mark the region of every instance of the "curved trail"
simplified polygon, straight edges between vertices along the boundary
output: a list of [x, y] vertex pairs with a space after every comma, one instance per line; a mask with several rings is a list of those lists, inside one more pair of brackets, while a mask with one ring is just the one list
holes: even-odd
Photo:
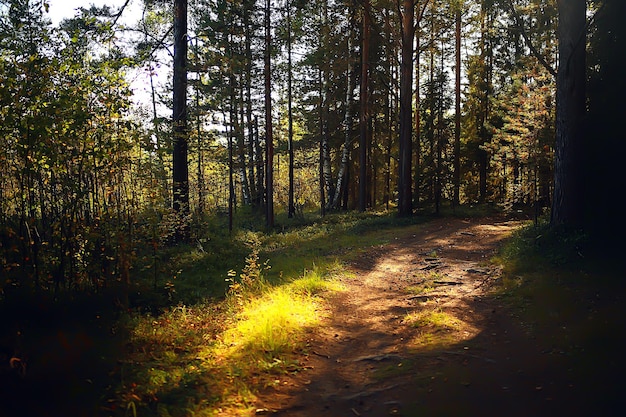
[[[259, 398], [257, 414], [305, 417], [331, 416], [504, 415], [510, 416], [549, 415], [537, 411], [551, 409], [549, 394], [544, 395], [539, 349], [502, 309], [497, 300], [486, 294], [489, 285], [500, 277], [500, 271], [487, 262], [504, 239], [522, 223], [517, 221], [493, 218], [464, 220], [447, 218], [414, 227], [408, 235], [398, 236], [393, 243], [371, 248], [351, 264], [357, 278], [344, 281], [346, 291], [333, 295], [329, 301], [329, 318], [326, 326], [311, 336], [306, 354], [302, 359], [306, 366], [305, 372], [283, 376]], [[414, 318], [426, 315], [432, 319], [416, 325]], [[445, 322], [436, 323], [437, 316]]]

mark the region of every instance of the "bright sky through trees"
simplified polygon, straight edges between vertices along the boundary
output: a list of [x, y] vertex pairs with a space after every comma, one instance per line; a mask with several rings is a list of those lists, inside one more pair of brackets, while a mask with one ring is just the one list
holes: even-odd
[[[84, 8], [110, 6], [113, 12], [117, 12], [128, 0], [46, 0], [49, 6], [47, 16], [51, 20], [53, 25], [57, 25], [64, 19], [75, 16], [78, 8]], [[149, 88], [149, 78], [146, 72], [143, 68], [139, 68], [129, 72], [128, 77], [129, 81], [134, 92], [134, 101], [140, 105], [148, 105], [151, 100]], [[118, 22], [119, 24], [131, 26], [141, 19], [142, 5], [140, 0], [130, 0]], [[154, 82], [160, 85], [166, 81], [167, 74], [157, 70]], [[159, 107], [159, 112], [165, 113], [169, 110]]]
[[[48, 16], [55, 25], [65, 18], [69, 18], [75, 15], [77, 9], [81, 7], [88, 8], [92, 5], [99, 7], [106, 5], [108, 5], [114, 8], [119, 8], [124, 4], [126, 0], [92, 0], [88, 1], [80, 0], [47, 0], [49, 7]], [[137, 0], [131, 0], [121, 19], [126, 22], [132, 22], [133, 19], [137, 17], [140, 11]]]

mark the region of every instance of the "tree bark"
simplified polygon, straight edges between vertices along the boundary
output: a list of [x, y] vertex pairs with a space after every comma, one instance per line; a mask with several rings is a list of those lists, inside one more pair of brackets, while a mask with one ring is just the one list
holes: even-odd
[[258, 119], [255, 115], [253, 123], [253, 136], [255, 152], [256, 178], [257, 199], [256, 203], [259, 208], [263, 205], [265, 190], [265, 163], [264, 158], [263, 151], [260, 140], [259, 123]]
[[[197, 177], [198, 199], [197, 213], [201, 215], [205, 213], [205, 196], [204, 189], [205, 191], [204, 172], [204, 156], [202, 138], [202, 128], [200, 108], [200, 91], [202, 83], [200, 73], [198, 73], [195, 94], [196, 118], [197, 151]], [[198, 52], [197, 54], [198, 47], [198, 43], [196, 38], [196, 51], [194, 55], [196, 56], [196, 61], [195, 63], [197, 69], [198, 67]]]
[[[188, 149], [187, 106], [187, 0], [174, 0], [174, 52], [173, 75], [173, 209], [178, 213], [185, 216], [189, 213], [189, 194], [188, 163], [187, 159]], [[177, 240], [185, 240], [188, 236], [187, 228], [183, 226]]]
[[248, 176], [246, 160], [246, 152], [247, 148], [245, 138], [245, 134], [244, 130], [245, 122], [244, 94], [243, 87], [235, 83], [235, 88], [239, 88], [239, 102], [235, 104], [239, 105], [239, 113], [235, 112], [235, 128], [237, 143], [238, 170], [240, 179], [241, 189], [242, 204], [247, 205], [251, 204], [251, 199], [250, 186], [248, 180]]
[[[480, 94], [480, 108], [477, 122], [479, 141], [481, 145], [489, 142], [490, 136], [487, 126], [490, 116], [490, 96], [492, 93], [492, 87], [491, 83], [492, 75], [492, 57], [493, 53], [492, 48], [491, 36], [489, 32], [492, 22], [493, 5], [489, 4], [486, 0], [482, 0], [481, 4], [480, 19], [481, 31], [479, 43], [481, 62], [480, 77], [480, 81], [484, 86], [483, 90]], [[479, 179], [479, 202], [483, 203], [487, 201], [488, 191], [488, 182], [490, 159], [488, 152], [481, 148], [478, 151]]]
[[246, 123], [248, 142], [247, 140], [248, 156], [248, 172], [250, 192], [252, 204], [258, 207], [260, 204], [260, 196], [261, 192], [258, 188], [257, 182], [255, 178], [255, 160], [260, 157], [255, 155], [255, 129], [253, 117], [252, 100], [252, 66], [253, 62], [252, 47], [253, 34], [250, 16], [253, 5], [250, 0], [246, 0], [243, 7], [244, 28], [245, 40], [245, 90], [246, 112]]
[[454, 152], [454, 187], [453, 204], [456, 208], [460, 203], [460, 149], [461, 127], [461, 26], [462, 20], [461, 10], [460, 8], [456, 11], [455, 22], [455, 94], [455, 129]]
[[266, 142], [266, 170], [265, 174], [266, 178], [266, 225], [269, 229], [274, 227], [274, 213], [273, 190], [273, 161], [274, 151], [272, 121], [271, 82], [271, 48], [272, 44], [271, 31], [271, 0], [266, 0], [265, 5], [265, 45], [264, 66], [265, 88], [265, 120]]
[[325, 124], [324, 105], [323, 71], [320, 65], [318, 72], [319, 105], [318, 111], [319, 115], [319, 132], [320, 136], [319, 157], [319, 167], [318, 165], [320, 200], [320, 212], [321, 216], [325, 216], [326, 212], [326, 203], [324, 176], [324, 134], [325, 130], [324, 125]]
[[295, 214], [294, 189], [294, 160], [293, 137], [293, 122], [292, 99], [292, 46], [291, 13], [291, 0], [288, 0], [286, 5], [287, 9], [287, 23], [288, 27], [287, 40], [288, 67], [287, 71], [288, 79], [288, 147], [289, 165], [288, 180], [289, 184], [288, 193], [288, 218], [293, 218]]
[[353, 95], [355, 84], [352, 74], [353, 69], [352, 58], [353, 16], [351, 12], [350, 13], [348, 25], [349, 25], [349, 32], [347, 42], [347, 57], [346, 80], [346, 110], [344, 118], [344, 142], [340, 167], [337, 176], [336, 187], [330, 208], [337, 209], [341, 199], [348, 169], [349, 158], [352, 146], [352, 131], [353, 119], [352, 108], [354, 100]]
[[[324, 193], [325, 199], [323, 202], [326, 210], [330, 209], [334, 194], [331, 167], [329, 120], [330, 90], [329, 85], [330, 69], [326, 59], [320, 63], [321, 67], [321, 74], [322, 88], [321, 93], [323, 94], [321, 120], [322, 125], [321, 136], [321, 165], [324, 188]], [[322, 2], [321, 18], [320, 41], [321, 48], [326, 51], [329, 46], [330, 38], [330, 30], [328, 24], [328, 2]]]
[[584, 195], [583, 184], [584, 180], [583, 135], [585, 112], [586, 42], [586, 0], [558, 0], [559, 25], [558, 29], [559, 51], [559, 66], [557, 76], [556, 106], [556, 135], [554, 173], [554, 188], [551, 217], [551, 226], [565, 225], [576, 227], [582, 226], [584, 222]]
[[360, 165], [359, 174], [359, 192], [358, 205], [359, 211], [364, 212], [367, 207], [367, 194], [368, 186], [367, 182], [368, 154], [367, 149], [369, 125], [369, 57], [371, 26], [371, 6], [369, 0], [364, 0], [363, 5], [363, 20], [362, 49], [361, 53], [362, 59], [360, 97], [360, 129], [359, 152], [359, 161]]
[[[229, 179], [228, 204], [229, 232], [233, 231], [234, 208], [235, 200], [235, 193], [234, 180], [233, 173], [234, 175], [233, 152], [233, 131], [234, 131], [232, 123], [228, 129], [228, 161], [229, 173], [228, 177]], [[232, 110], [231, 112], [231, 120], [232, 118]]]
[[399, 174], [398, 197], [398, 207], [400, 216], [412, 216], [412, 124], [413, 120], [412, 113], [413, 50], [414, 32], [414, 4], [413, 0], [403, 0], [401, 26], [402, 33], [401, 38], [402, 42], [401, 59], [400, 86], [400, 108], [399, 147]]

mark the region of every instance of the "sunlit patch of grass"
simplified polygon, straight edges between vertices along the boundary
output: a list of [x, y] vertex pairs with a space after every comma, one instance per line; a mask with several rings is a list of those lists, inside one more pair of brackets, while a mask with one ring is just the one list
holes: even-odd
[[307, 270], [303, 276], [291, 282], [288, 287], [297, 294], [304, 294], [308, 296], [313, 296], [325, 291], [340, 291], [345, 288], [337, 281], [336, 277], [340, 275], [347, 277], [353, 275], [344, 271], [344, 267], [339, 261], [335, 261], [324, 266], [324, 270], [316, 266], [311, 270]]
[[257, 361], [273, 362], [282, 355], [293, 351], [301, 346], [306, 330], [318, 324], [322, 318], [320, 308], [322, 300], [317, 296], [320, 292], [339, 289], [338, 285], [327, 279], [324, 272], [317, 269], [309, 270], [301, 277], [281, 286], [270, 287], [249, 299], [237, 316], [236, 325], [225, 332], [222, 338], [222, 347], [227, 349], [225, 354], [233, 356], [238, 351]]
[[[334, 278], [342, 270], [339, 263], [330, 263], [324, 269], [317, 267], [305, 272], [302, 276], [282, 285], [238, 285], [236, 293], [231, 293], [230, 298], [237, 296], [236, 302], [228, 299], [222, 302], [190, 307], [180, 306], [166, 311], [158, 317], [144, 316], [134, 318], [132, 342], [133, 351], [128, 362], [124, 366], [123, 379], [118, 395], [124, 409], [131, 406], [137, 410], [139, 415], [168, 415], [175, 416], [198, 415], [248, 415], [255, 399], [255, 393], [279, 379], [281, 374], [300, 371], [299, 353], [305, 348], [308, 332], [321, 324], [325, 316], [324, 304], [321, 294], [328, 291], [339, 291], [341, 287]], [[248, 264], [258, 268], [257, 258], [249, 257]], [[243, 275], [249, 277], [254, 275], [249, 267]], [[254, 278], [262, 281], [260, 274]]]
[[406, 321], [417, 327], [427, 327], [435, 329], [457, 329], [464, 323], [454, 316], [448, 313], [438, 309], [433, 310], [426, 310], [410, 314], [406, 317]]
[[291, 291], [286, 287], [273, 289], [261, 297], [252, 300], [245, 306], [239, 317], [239, 321], [235, 327], [227, 331], [224, 335], [223, 341], [231, 355], [236, 351], [246, 352], [246, 354], [254, 353], [253, 357], [260, 354], [260, 360], [271, 359], [276, 355], [280, 355], [295, 349], [298, 344], [297, 334], [317, 323], [319, 319], [316, 314], [317, 304], [313, 298]]
[[408, 314], [405, 319], [405, 322], [409, 323], [420, 330], [418, 335], [413, 339], [412, 344], [414, 348], [425, 349], [432, 349], [444, 347], [458, 342], [458, 332], [465, 326], [464, 322], [453, 315], [438, 308], [424, 310], [414, 313]]
[[396, 238], [398, 226], [408, 226], [404, 229], [407, 234], [414, 232], [426, 219], [422, 217], [398, 218], [394, 212], [380, 211], [363, 213], [335, 213], [312, 219], [308, 224], [297, 227], [283, 227], [280, 231], [262, 236], [259, 255], [263, 259], [272, 259], [272, 270], [266, 274], [266, 279], [271, 283], [278, 283], [302, 273], [302, 268], [311, 269], [315, 266], [325, 269], [333, 264], [333, 259], [339, 258], [344, 262], [352, 262], [374, 247], [388, 243]]
[[425, 282], [423, 283], [417, 284], [409, 287], [408, 286], [406, 290], [409, 294], [420, 295], [424, 295], [429, 293], [435, 290], [435, 288], [432, 284], [432, 283]]

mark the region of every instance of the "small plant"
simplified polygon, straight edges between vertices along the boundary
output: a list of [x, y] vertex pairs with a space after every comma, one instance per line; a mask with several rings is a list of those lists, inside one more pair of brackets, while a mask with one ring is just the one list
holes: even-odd
[[262, 263], [259, 260], [259, 251], [255, 246], [252, 251], [245, 261], [245, 265], [238, 277], [234, 270], [229, 270], [226, 280], [229, 284], [228, 293], [229, 298], [235, 300], [237, 305], [242, 306], [244, 299], [247, 294], [260, 292], [266, 285], [263, 275], [265, 271], [270, 271], [269, 259]]
[[305, 270], [303, 276], [294, 281], [290, 284], [291, 290], [297, 294], [302, 294], [308, 296], [313, 296], [325, 291], [332, 289], [339, 289], [337, 284], [328, 280], [326, 276], [329, 273], [323, 271], [318, 267], [315, 264], [312, 270]]
[[420, 311], [419, 313], [409, 316], [408, 319], [415, 327], [428, 327], [436, 329], [455, 329], [460, 327], [463, 322], [450, 314], [439, 309], [433, 309], [435, 310]]
[[445, 347], [457, 342], [460, 338], [459, 333], [462, 329], [466, 328], [466, 323], [452, 315], [438, 308], [434, 309], [421, 311], [414, 314], [407, 315], [405, 321], [409, 323], [413, 326], [420, 329], [419, 333], [413, 340], [414, 347], [418, 349], [432, 349]]

